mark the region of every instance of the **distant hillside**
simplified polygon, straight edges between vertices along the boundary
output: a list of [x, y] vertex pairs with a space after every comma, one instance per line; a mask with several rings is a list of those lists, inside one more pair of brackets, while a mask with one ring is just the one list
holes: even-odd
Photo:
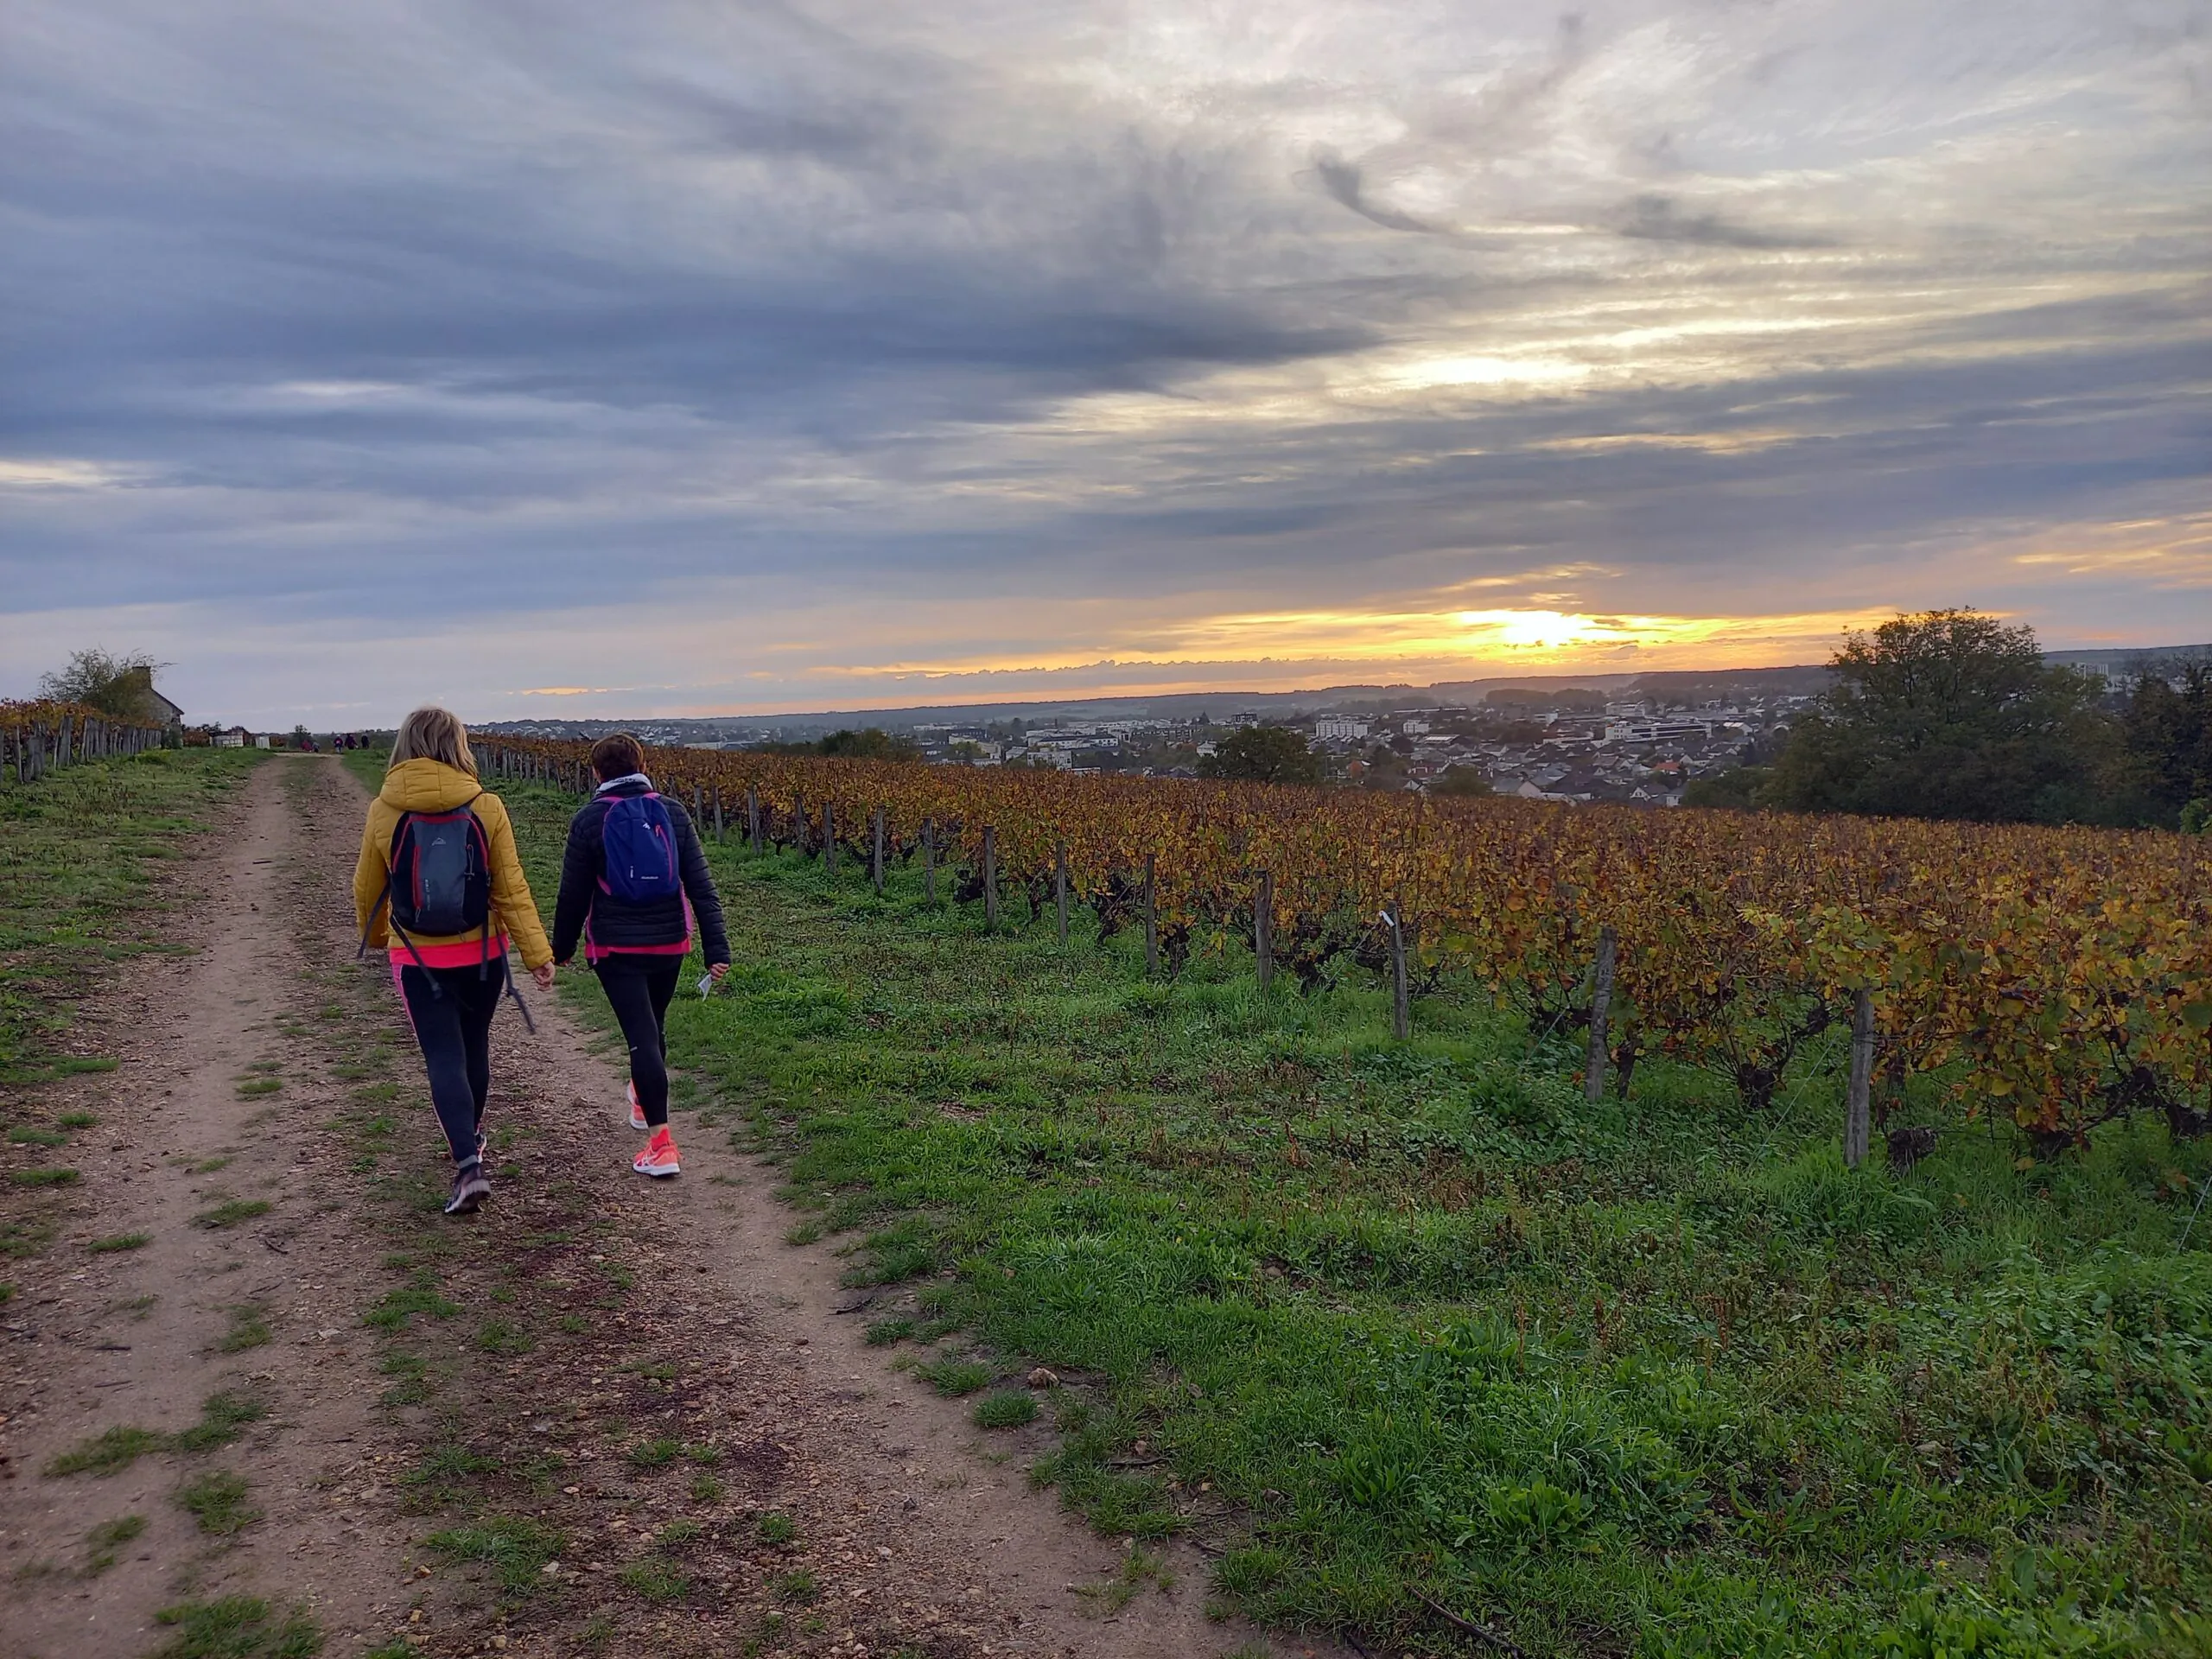
[[[846, 727], [902, 731], [925, 726], [976, 726], [1020, 720], [1025, 725], [1109, 721], [1228, 721], [1242, 714], [1288, 717], [1328, 710], [1371, 714], [1412, 707], [1482, 703], [1494, 690], [1525, 690], [1540, 698], [1576, 690], [1692, 704], [1739, 697], [1810, 695], [1826, 689], [1833, 676], [1821, 664], [1740, 669], [1535, 676], [1522, 674], [1433, 683], [1353, 684], [1281, 692], [1225, 690], [1161, 695], [685, 718], [632, 716], [620, 720], [585, 716], [482, 723], [486, 731], [556, 730], [569, 736], [590, 736], [634, 724], [677, 729], [692, 741], [715, 741], [772, 730], [787, 737], [817, 735]], [[2052, 652], [2047, 659], [2124, 678], [2145, 664], [2212, 659], [2212, 644], [2135, 649]]]

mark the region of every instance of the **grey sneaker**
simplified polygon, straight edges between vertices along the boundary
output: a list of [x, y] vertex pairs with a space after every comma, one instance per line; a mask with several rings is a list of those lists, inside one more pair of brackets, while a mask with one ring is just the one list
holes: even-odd
[[474, 1212], [491, 1192], [490, 1183], [482, 1172], [480, 1162], [473, 1161], [455, 1170], [451, 1194], [444, 1208], [444, 1213], [450, 1216]]

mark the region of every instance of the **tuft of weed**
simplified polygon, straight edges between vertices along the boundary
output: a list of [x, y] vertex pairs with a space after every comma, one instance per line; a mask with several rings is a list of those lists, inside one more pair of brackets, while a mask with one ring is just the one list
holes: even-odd
[[632, 1466], [643, 1469], [663, 1467], [673, 1463], [682, 1452], [681, 1443], [673, 1438], [662, 1437], [633, 1444], [626, 1453], [626, 1459]]
[[231, 1308], [231, 1326], [217, 1344], [218, 1351], [227, 1353], [239, 1352], [268, 1344], [272, 1338], [272, 1332], [259, 1306], [252, 1304], [240, 1304]]
[[151, 1242], [151, 1235], [144, 1233], [131, 1233], [105, 1236], [90, 1242], [86, 1247], [89, 1251], [100, 1254], [129, 1252], [141, 1249]]
[[452, 1560], [478, 1562], [486, 1567], [507, 1594], [514, 1596], [531, 1594], [547, 1585], [543, 1568], [561, 1554], [566, 1541], [562, 1533], [527, 1516], [493, 1516], [467, 1525], [432, 1533], [424, 1541], [427, 1548]]
[[1024, 1392], [1001, 1391], [985, 1395], [976, 1402], [971, 1412], [971, 1418], [976, 1427], [986, 1429], [999, 1429], [1023, 1426], [1034, 1421], [1038, 1414], [1038, 1406], [1033, 1395]]
[[668, 1602], [680, 1599], [690, 1592], [690, 1580], [658, 1554], [649, 1554], [624, 1566], [617, 1574], [620, 1581], [650, 1602]]
[[209, 1396], [203, 1403], [201, 1421], [175, 1436], [175, 1448], [188, 1452], [200, 1452], [226, 1445], [240, 1437], [246, 1425], [263, 1420], [268, 1414], [266, 1406], [255, 1399], [223, 1389]]
[[507, 1321], [486, 1319], [479, 1329], [477, 1345], [486, 1352], [505, 1357], [520, 1356], [534, 1351], [537, 1340], [526, 1329]]
[[440, 1320], [460, 1313], [461, 1306], [427, 1286], [415, 1285], [387, 1292], [363, 1317], [364, 1324], [387, 1331], [408, 1328], [412, 1317], [418, 1313]]
[[810, 1605], [820, 1599], [821, 1588], [817, 1579], [810, 1570], [799, 1567], [777, 1575], [771, 1581], [772, 1594], [789, 1605]]
[[764, 1542], [779, 1547], [791, 1543], [798, 1537], [798, 1529], [791, 1518], [779, 1512], [771, 1512], [761, 1515], [756, 1524], [757, 1534]]
[[86, 1554], [84, 1570], [88, 1576], [95, 1576], [113, 1566], [118, 1558], [121, 1547], [143, 1535], [148, 1523], [144, 1516], [134, 1513], [94, 1526], [86, 1533]]
[[13, 1184], [25, 1187], [55, 1187], [76, 1184], [80, 1179], [79, 1172], [72, 1167], [34, 1167], [10, 1172], [9, 1178]]
[[156, 1651], [156, 1659], [308, 1659], [321, 1649], [324, 1637], [316, 1623], [302, 1611], [276, 1613], [262, 1599], [236, 1595], [212, 1601], [186, 1602], [159, 1610], [155, 1616], [156, 1623], [176, 1632]]
[[194, 1217], [191, 1224], [204, 1229], [217, 1230], [227, 1229], [268, 1213], [273, 1206], [265, 1200], [233, 1200], [226, 1201]]
[[129, 1466], [140, 1457], [168, 1448], [171, 1438], [161, 1433], [131, 1426], [117, 1426], [60, 1453], [47, 1464], [42, 1471], [46, 1476], [58, 1478], [84, 1471], [106, 1477]]
[[223, 1537], [234, 1534], [261, 1517], [261, 1512], [248, 1504], [249, 1483], [241, 1476], [231, 1471], [210, 1471], [194, 1478], [177, 1489], [174, 1496], [176, 1504], [193, 1516], [201, 1532]]
[[971, 1394], [985, 1387], [993, 1381], [996, 1374], [993, 1368], [975, 1361], [948, 1359], [915, 1366], [914, 1374], [932, 1385], [939, 1394], [947, 1397], [958, 1397]]
[[410, 1491], [412, 1503], [432, 1508], [448, 1508], [467, 1495], [480, 1477], [497, 1472], [499, 1462], [453, 1441], [424, 1448], [414, 1467], [398, 1478], [398, 1484]]
[[665, 1523], [654, 1536], [654, 1546], [660, 1549], [672, 1551], [691, 1547], [704, 1535], [706, 1529], [702, 1523], [691, 1520], [680, 1518]]

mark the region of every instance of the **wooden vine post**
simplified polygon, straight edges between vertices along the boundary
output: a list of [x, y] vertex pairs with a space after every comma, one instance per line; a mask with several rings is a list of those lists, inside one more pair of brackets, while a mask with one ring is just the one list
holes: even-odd
[[1064, 946], [1067, 942], [1069, 924], [1068, 859], [1066, 841], [1063, 838], [1057, 842], [1054, 884], [1057, 916], [1057, 935], [1058, 943]]
[[1158, 937], [1156, 897], [1156, 855], [1148, 852], [1146, 856], [1143, 895], [1143, 922], [1146, 954], [1146, 969], [1148, 976], [1156, 975], [1158, 969]]
[[834, 815], [834, 804], [825, 800], [823, 808], [823, 860], [825, 871], [833, 877], [836, 870], [837, 846]]
[[1263, 870], [1260, 873], [1254, 908], [1255, 948], [1258, 985], [1263, 994], [1269, 988], [1273, 973], [1272, 931], [1273, 881], [1271, 872]]
[[880, 806], [874, 811], [872, 823], [871, 880], [875, 896], [880, 897], [883, 890], [885, 852], [885, 819], [883, 809]]
[[986, 825], [982, 833], [983, 891], [987, 928], [995, 931], [998, 923], [998, 897], [996, 868], [995, 827]]
[[1871, 1135], [1871, 1092], [1876, 1045], [1871, 990], [1863, 988], [1856, 992], [1853, 1008], [1849, 1072], [1843, 1151], [1847, 1166], [1856, 1169], [1867, 1155]]
[[726, 825], [723, 802], [718, 781], [713, 787], [712, 798], [715, 837], [719, 844], [726, 839]]
[[762, 850], [762, 838], [758, 793], [756, 786], [748, 785], [746, 796], [747, 833], [751, 853], [757, 855]]
[[1394, 1038], [1402, 1042], [1410, 1037], [1410, 1007], [1408, 972], [1402, 918], [1402, 901], [1394, 899], [1384, 915], [1389, 926], [1393, 985], [1392, 1020]]
[[1617, 964], [1617, 935], [1610, 925], [1600, 927], [1593, 973], [1591, 1015], [1586, 1064], [1585, 1090], [1586, 1102], [1595, 1103], [1602, 1100], [1610, 1057], [1607, 1029]]
[[925, 818], [923, 826], [923, 844], [926, 901], [931, 906], [935, 906], [937, 893], [935, 830], [933, 818]]

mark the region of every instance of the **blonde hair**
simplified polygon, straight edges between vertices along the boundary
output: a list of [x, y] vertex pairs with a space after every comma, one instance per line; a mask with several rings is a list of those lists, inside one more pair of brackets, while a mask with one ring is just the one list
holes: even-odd
[[429, 759], [475, 776], [478, 771], [463, 723], [454, 714], [437, 706], [427, 706], [412, 711], [399, 726], [390, 755], [388, 770], [410, 760]]

